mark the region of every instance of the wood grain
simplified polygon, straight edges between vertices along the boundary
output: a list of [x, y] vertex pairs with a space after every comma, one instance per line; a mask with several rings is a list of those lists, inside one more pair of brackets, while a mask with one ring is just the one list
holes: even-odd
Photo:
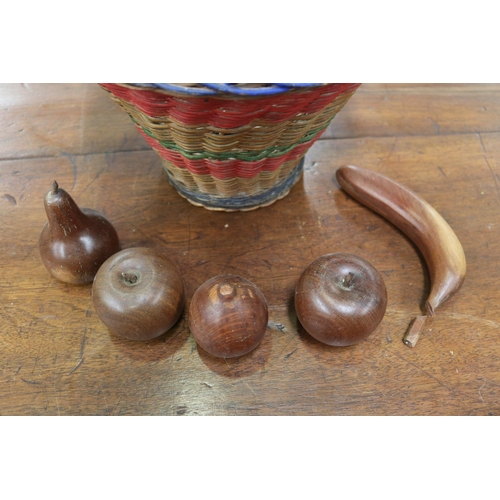
[[[453, 86], [363, 86], [332, 124], [331, 137], [317, 142], [306, 156], [305, 175], [286, 198], [264, 209], [243, 213], [213, 213], [189, 204], [169, 185], [157, 156], [138, 138], [133, 125], [103, 98], [101, 89], [86, 85], [16, 87], [4, 84], [0, 94], [0, 227], [3, 233], [0, 242], [0, 414], [6, 415], [500, 415], [500, 296], [498, 263], [500, 256], [500, 124], [494, 120], [500, 106], [500, 92], [497, 87]], [[38, 239], [45, 220], [43, 196], [55, 178], [82, 205], [102, 212], [116, 227], [123, 247], [162, 246], [181, 271], [186, 285], [187, 308], [177, 325], [163, 337], [140, 344], [111, 335], [92, 309], [91, 286], [68, 286], [50, 277], [39, 258]], [[418, 249], [398, 229], [342, 192], [335, 179], [335, 169], [344, 164], [360, 165], [382, 173], [421, 195], [445, 218], [460, 239], [467, 259], [468, 275], [461, 290], [440, 308], [440, 314], [428, 319], [416, 349], [409, 350], [401, 340], [413, 318], [422, 313], [430, 282]], [[334, 348], [316, 342], [298, 325], [293, 306], [294, 286], [305, 267], [316, 258], [329, 252], [351, 252], [371, 262], [384, 277], [388, 293], [387, 313], [374, 334], [354, 347]], [[259, 286], [269, 305], [269, 329], [257, 348], [242, 358], [219, 360], [199, 350], [188, 329], [186, 312], [195, 289], [210, 277], [228, 273], [241, 275]], [[431, 101], [439, 133], [424, 121], [423, 110]], [[483, 120], [477, 106], [487, 101], [491, 115]]]
[[397, 85], [375, 84], [363, 84], [349, 101], [349, 113], [339, 113], [322, 138], [345, 137], [385, 136], [428, 135], [500, 132], [500, 84], [469, 85], [465, 84], [443, 85], [422, 84], [418, 85], [401, 84]]
[[109, 98], [96, 84], [17, 84], [0, 84], [0, 128], [3, 132], [0, 136], [0, 158], [13, 158], [51, 156], [65, 156], [71, 161], [73, 156], [87, 153], [147, 149], [147, 145], [135, 128], [130, 126], [130, 120]]

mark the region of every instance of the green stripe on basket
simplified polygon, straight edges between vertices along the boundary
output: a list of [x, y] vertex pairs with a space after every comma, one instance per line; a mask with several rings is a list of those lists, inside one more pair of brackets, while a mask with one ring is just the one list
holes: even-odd
[[134, 120], [135, 125], [139, 127], [148, 135], [159, 142], [164, 148], [178, 152], [186, 158], [191, 160], [202, 159], [221, 160], [236, 159], [246, 161], [257, 161], [266, 158], [275, 158], [286, 154], [299, 145], [311, 141], [320, 133], [325, 130], [333, 119], [333, 116], [324, 127], [318, 128], [310, 131], [294, 144], [286, 146], [277, 146], [270, 147], [261, 151], [234, 151], [218, 153], [212, 153], [204, 151], [196, 152], [192, 152], [184, 150], [175, 143], [170, 141], [158, 140], [153, 133], [147, 128], [142, 126]]

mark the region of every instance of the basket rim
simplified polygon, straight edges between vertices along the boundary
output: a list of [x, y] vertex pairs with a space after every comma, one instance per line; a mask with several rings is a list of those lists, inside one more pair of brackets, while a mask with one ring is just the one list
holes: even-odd
[[209, 96], [228, 95], [251, 96], [262, 96], [279, 94], [298, 89], [306, 89], [326, 85], [325, 83], [252, 83], [248, 84], [230, 83], [197, 83], [193, 84], [165, 83], [126, 83], [128, 85], [146, 89], [161, 90], [195, 96]]

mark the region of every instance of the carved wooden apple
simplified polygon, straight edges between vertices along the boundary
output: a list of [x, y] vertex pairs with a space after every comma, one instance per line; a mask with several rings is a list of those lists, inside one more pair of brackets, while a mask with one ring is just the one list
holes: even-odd
[[257, 286], [244, 278], [233, 275], [221, 275], [210, 279], [200, 286], [193, 296], [189, 310], [189, 327], [197, 343], [206, 351], [216, 357], [230, 358], [241, 356], [250, 352], [260, 343], [266, 331], [268, 322], [268, 308], [267, 303], [262, 293]]
[[332, 253], [318, 258], [305, 269], [298, 282], [295, 294], [295, 306], [298, 319], [306, 331], [320, 342], [334, 346], [348, 346], [362, 341], [375, 331], [385, 313], [387, 302], [387, 293], [384, 281], [379, 272], [368, 262], [360, 257], [345, 253]]
[[170, 329], [180, 317], [184, 306], [185, 296], [182, 277], [176, 265], [160, 250], [139, 247], [122, 250], [106, 260], [97, 273], [92, 288], [93, 303], [99, 317], [114, 334], [133, 340], [148, 340], [158, 337]]

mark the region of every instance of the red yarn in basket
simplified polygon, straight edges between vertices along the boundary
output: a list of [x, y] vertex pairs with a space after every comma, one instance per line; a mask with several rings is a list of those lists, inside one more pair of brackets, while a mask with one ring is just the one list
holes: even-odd
[[263, 159], [256, 161], [246, 161], [237, 159], [223, 160], [217, 160], [203, 159], [195, 160], [187, 158], [180, 153], [166, 148], [160, 144], [160, 142], [148, 135], [137, 125], [139, 131], [148, 143], [160, 156], [160, 157], [173, 163], [177, 168], [186, 169], [193, 174], [198, 175], [210, 175], [219, 179], [242, 178], [252, 178], [262, 171], [273, 171], [280, 167], [283, 163], [294, 160], [305, 154], [310, 147], [321, 135], [323, 131], [307, 142], [299, 145], [287, 153], [278, 157], [272, 157]]
[[299, 113], [309, 114], [319, 111], [340, 95], [354, 90], [361, 84], [343, 83], [327, 84], [316, 87], [298, 90], [270, 96], [234, 98], [236, 96], [224, 97], [209, 97], [170, 95], [166, 93], [152, 90], [127, 87], [111, 83], [100, 84], [118, 97], [132, 104], [145, 114], [152, 117], [169, 117], [173, 120], [188, 125], [198, 125], [207, 124], [220, 128], [235, 128], [243, 126], [257, 119], [264, 119], [271, 122], [277, 123], [288, 120]]

